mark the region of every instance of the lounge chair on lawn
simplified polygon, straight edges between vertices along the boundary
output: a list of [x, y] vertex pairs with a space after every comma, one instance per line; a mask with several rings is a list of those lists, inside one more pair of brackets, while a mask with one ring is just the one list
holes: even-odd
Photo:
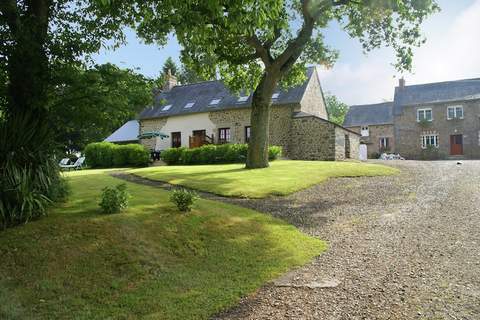
[[81, 157], [77, 159], [77, 160], [74, 164], [70, 165], [61, 165], [59, 166], [63, 169], [66, 169], [71, 170], [69, 169], [77, 170], [81, 169], [85, 160], [85, 157]]
[[59, 166], [65, 165], [69, 165], [68, 164], [70, 160], [69, 158], [64, 158], [59, 162]]

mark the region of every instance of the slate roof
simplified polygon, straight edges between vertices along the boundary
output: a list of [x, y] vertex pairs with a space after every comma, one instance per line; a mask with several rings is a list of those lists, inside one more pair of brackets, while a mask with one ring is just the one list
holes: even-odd
[[137, 137], [139, 133], [139, 122], [136, 120], [130, 120], [124, 124], [103, 141], [110, 142], [123, 142], [138, 141]]
[[[155, 96], [154, 106], [145, 108], [139, 115], [139, 119], [146, 119], [206, 112], [229, 109], [234, 109], [247, 108], [251, 106], [252, 95], [250, 94], [247, 101], [243, 102], [238, 102], [239, 97], [230, 92], [221, 81], [209, 81], [186, 85], [175, 86], [169, 92], [161, 92]], [[299, 103], [302, 98], [307, 86], [309, 80], [314, 73], [314, 66], [307, 68], [307, 80], [302, 84], [296, 87], [283, 91], [279, 89], [275, 91], [280, 93], [277, 99], [273, 99], [273, 105], [278, 105], [294, 103]], [[217, 105], [209, 105], [213, 99], [221, 99]], [[185, 108], [185, 105], [190, 102], [196, 102], [191, 108]], [[167, 105], [171, 105], [171, 109], [163, 111], [162, 108]]]
[[394, 115], [401, 115], [403, 106], [410, 106], [426, 104], [431, 104], [445, 102], [450, 102], [472, 100], [480, 99], [480, 78], [470, 79], [432, 83], [417, 85], [410, 85], [402, 88], [398, 87], [395, 88], [394, 107]]
[[382, 103], [363, 105], [358, 105], [350, 106], [345, 118], [343, 125], [345, 127], [350, 127], [366, 125], [374, 125], [393, 124], [393, 102], [386, 102]]
[[339, 127], [349, 132], [357, 135], [360, 136], [360, 134], [345, 127], [326, 119], [322, 118], [318, 116], [307, 113], [302, 111], [297, 111], [299, 112], [295, 112], [292, 114], [292, 118], [296, 119], [300, 118], [305, 118], [309, 117], [317, 119], [321, 121], [326, 122], [332, 124], [337, 127]]

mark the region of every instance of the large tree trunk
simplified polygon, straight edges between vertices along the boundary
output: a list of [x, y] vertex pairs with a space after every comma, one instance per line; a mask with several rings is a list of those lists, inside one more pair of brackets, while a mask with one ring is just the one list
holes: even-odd
[[251, 135], [249, 143], [246, 167], [247, 169], [264, 168], [269, 167], [268, 157], [269, 135], [269, 124], [271, 101], [271, 97], [274, 91], [278, 81], [278, 74], [267, 70], [264, 74], [259, 84], [253, 94], [252, 101], [251, 124]]
[[48, 25], [48, 19], [50, 4], [50, 0], [39, 0], [29, 3], [29, 7], [25, 16], [17, 19], [17, 23], [14, 27], [13, 33], [16, 43], [8, 59], [8, 75], [9, 79], [8, 94], [8, 108], [9, 114], [13, 117], [20, 117], [28, 113], [34, 113], [37, 119], [40, 119], [46, 122], [47, 112], [47, 87], [49, 83], [49, 64], [47, 55], [45, 49]]

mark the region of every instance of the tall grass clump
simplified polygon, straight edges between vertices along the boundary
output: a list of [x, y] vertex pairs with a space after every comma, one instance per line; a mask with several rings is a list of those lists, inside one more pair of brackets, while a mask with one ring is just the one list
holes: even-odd
[[21, 115], [13, 118], [0, 120], [0, 229], [17, 225], [45, 215], [50, 204], [67, 196], [68, 188], [61, 179], [56, 161], [53, 158], [53, 145], [48, 124], [41, 123], [35, 116]]

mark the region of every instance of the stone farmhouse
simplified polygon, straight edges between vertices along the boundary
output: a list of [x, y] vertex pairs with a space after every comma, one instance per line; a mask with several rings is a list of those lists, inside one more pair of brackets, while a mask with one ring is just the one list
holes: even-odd
[[[172, 147], [198, 147], [206, 144], [247, 143], [251, 134], [250, 114], [252, 95], [236, 95], [230, 92], [221, 81], [208, 81], [185, 85], [177, 85], [175, 77], [170, 75], [164, 89], [154, 95], [154, 105], [143, 110], [138, 117], [140, 134], [153, 131], [165, 133], [169, 138], [157, 138], [141, 139], [140, 143], [153, 150], [162, 150]], [[277, 145], [283, 147], [283, 156], [292, 159], [317, 160], [342, 160], [348, 158], [358, 159], [360, 135], [352, 131], [329, 121], [317, 69], [311, 66], [307, 71], [307, 79], [302, 85], [286, 90], [277, 89], [272, 96], [269, 139], [270, 145]], [[115, 135], [128, 139], [134, 138], [134, 134], [123, 134], [116, 132], [106, 140], [118, 143], [110, 138]]]
[[344, 126], [362, 135], [361, 140], [366, 143], [369, 155], [375, 154], [384, 150], [400, 154], [406, 158], [411, 159], [422, 158], [422, 153], [433, 150], [442, 158], [464, 159], [480, 159], [480, 78], [405, 86], [405, 80], [400, 78], [399, 85], [395, 88], [394, 101], [385, 103], [359, 106], [352, 106], [345, 119]]

